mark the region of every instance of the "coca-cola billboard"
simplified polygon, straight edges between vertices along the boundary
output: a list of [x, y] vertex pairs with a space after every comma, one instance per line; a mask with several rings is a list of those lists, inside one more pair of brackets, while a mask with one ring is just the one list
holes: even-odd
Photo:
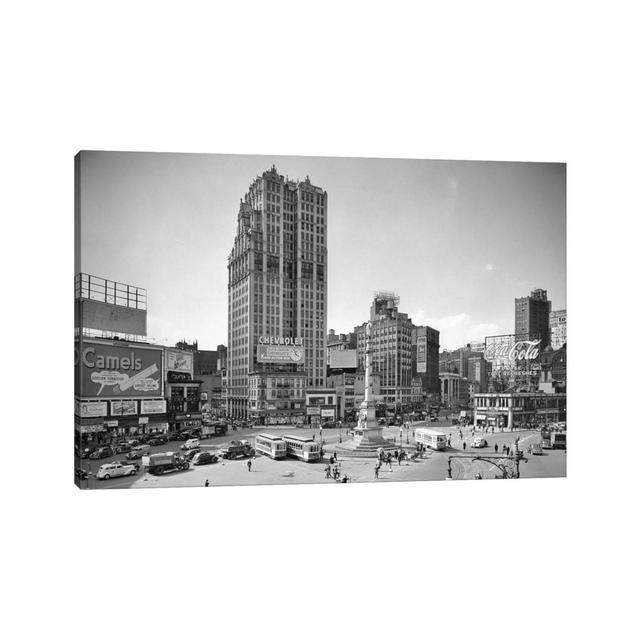
[[539, 347], [542, 340], [538, 339], [536, 340], [516, 340], [508, 342], [503, 342], [493, 343], [485, 345], [485, 359], [490, 360], [501, 358], [514, 362], [524, 360], [531, 361], [536, 360], [539, 356], [540, 352]]
[[506, 374], [520, 375], [525, 374], [536, 374], [540, 369], [541, 339], [527, 335], [508, 334], [497, 336], [490, 336], [485, 338], [485, 349], [484, 356], [486, 360], [492, 364], [492, 376], [502, 376]]

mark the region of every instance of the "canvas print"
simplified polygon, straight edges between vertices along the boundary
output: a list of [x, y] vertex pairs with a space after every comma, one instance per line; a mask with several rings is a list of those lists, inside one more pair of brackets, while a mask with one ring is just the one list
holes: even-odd
[[558, 163], [82, 151], [75, 157], [75, 353], [74, 478], [79, 489], [110, 489], [318, 483], [333, 484], [542, 478], [566, 476], [566, 165]]

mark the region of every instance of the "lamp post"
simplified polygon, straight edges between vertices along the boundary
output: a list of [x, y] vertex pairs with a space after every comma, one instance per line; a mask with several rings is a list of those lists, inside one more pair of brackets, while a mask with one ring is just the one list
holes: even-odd
[[403, 449], [403, 429], [401, 425], [400, 430], [400, 443], [401, 453]]
[[502, 479], [516, 479], [520, 478], [519, 464], [521, 459], [525, 464], [529, 460], [525, 457], [512, 457], [498, 456], [454, 455], [448, 457], [448, 478], [452, 480], [451, 460], [456, 459], [468, 459], [473, 462], [482, 461], [492, 465], [498, 469], [502, 474]]
[[342, 443], [342, 438], [341, 431], [342, 421], [338, 421], [339, 431], [339, 442]]

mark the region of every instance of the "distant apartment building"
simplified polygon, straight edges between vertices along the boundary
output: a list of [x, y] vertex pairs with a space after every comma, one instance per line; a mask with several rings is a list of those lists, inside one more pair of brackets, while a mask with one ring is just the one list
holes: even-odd
[[566, 344], [566, 310], [558, 310], [554, 311], [551, 311], [549, 315], [550, 336], [550, 346], [555, 350], [562, 348], [562, 346]]
[[412, 331], [412, 376], [420, 379], [422, 390], [422, 400], [435, 399], [440, 394], [439, 371], [439, 331], [427, 326], [413, 326]]
[[519, 336], [528, 336], [529, 340], [541, 339], [540, 349], [542, 350], [550, 344], [550, 338], [549, 319], [551, 308], [551, 302], [547, 298], [547, 291], [540, 289], [534, 289], [529, 296], [515, 299], [515, 334]]
[[477, 390], [480, 392], [487, 392], [489, 380], [491, 372], [491, 363], [486, 361], [483, 355], [473, 355], [468, 358], [466, 376], [468, 380], [478, 385]]
[[[388, 292], [376, 292], [370, 311], [372, 358], [372, 370], [380, 375], [381, 393], [385, 403], [398, 406], [410, 405], [412, 396], [412, 336], [413, 324], [407, 314], [398, 311], [399, 298], [396, 294]], [[358, 368], [364, 369], [367, 322], [355, 328], [357, 336], [357, 346]]]

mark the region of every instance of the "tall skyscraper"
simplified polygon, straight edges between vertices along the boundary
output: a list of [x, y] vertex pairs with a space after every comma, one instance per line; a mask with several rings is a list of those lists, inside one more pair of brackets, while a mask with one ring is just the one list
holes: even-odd
[[540, 352], [550, 343], [549, 316], [551, 309], [551, 301], [547, 300], [547, 290], [535, 289], [529, 296], [515, 299], [515, 334], [519, 336], [527, 335], [530, 340], [541, 338]]
[[566, 310], [558, 310], [554, 311], [551, 311], [549, 315], [550, 333], [550, 341], [551, 347], [555, 350], [560, 349], [565, 344], [567, 339], [566, 328]]
[[279, 174], [274, 166], [253, 181], [240, 204], [236, 236], [228, 261], [228, 411], [231, 416], [263, 420], [267, 422], [295, 422], [304, 416], [306, 388], [324, 388], [326, 379], [325, 358], [327, 303], [327, 192], [311, 183], [308, 176], [304, 181], [293, 181]]

